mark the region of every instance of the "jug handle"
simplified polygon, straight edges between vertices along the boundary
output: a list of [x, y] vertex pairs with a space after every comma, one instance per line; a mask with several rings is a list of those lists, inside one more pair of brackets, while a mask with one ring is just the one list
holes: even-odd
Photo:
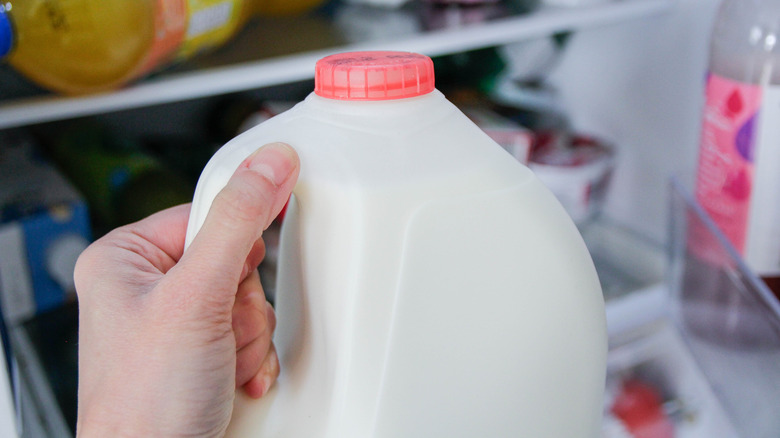
[[229, 144], [220, 149], [210, 160], [205, 167], [197, 183], [190, 211], [185, 240], [184, 250], [186, 251], [203, 224], [214, 200], [219, 192], [224, 188], [240, 164], [258, 149], [255, 142], [244, 144], [236, 144], [231, 148]]

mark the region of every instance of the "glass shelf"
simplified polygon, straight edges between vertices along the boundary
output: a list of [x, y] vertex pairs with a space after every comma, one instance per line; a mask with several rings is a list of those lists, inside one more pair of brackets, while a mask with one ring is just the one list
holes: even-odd
[[587, 6], [569, 7], [540, 6], [527, 12], [518, 7], [501, 6], [506, 2], [480, 9], [471, 8], [459, 11], [447, 8], [434, 11], [426, 10], [425, 2], [411, 2], [401, 9], [389, 10], [339, 3], [316, 14], [298, 17], [255, 20], [230, 43], [221, 49], [114, 92], [78, 97], [55, 96], [29, 86], [6, 66], [0, 72], [0, 129], [217, 95], [290, 83], [313, 78], [314, 63], [323, 56], [336, 52], [359, 50], [405, 50], [437, 56], [484, 48], [557, 33], [614, 24], [652, 16], [671, 10], [674, 0], [608, 0]]

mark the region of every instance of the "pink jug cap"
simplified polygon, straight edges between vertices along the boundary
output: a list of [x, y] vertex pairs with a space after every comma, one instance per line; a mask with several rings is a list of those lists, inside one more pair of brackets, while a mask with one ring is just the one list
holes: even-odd
[[383, 51], [367, 51], [341, 53], [325, 57], [318, 61], [315, 68], [315, 93], [319, 96], [332, 99], [368, 101], [399, 99], [424, 95], [434, 90], [434, 72], [432, 59], [424, 55], [407, 52]]

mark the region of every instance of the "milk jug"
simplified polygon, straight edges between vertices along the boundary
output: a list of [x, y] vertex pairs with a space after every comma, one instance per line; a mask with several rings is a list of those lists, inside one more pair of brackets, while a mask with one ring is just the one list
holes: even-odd
[[593, 438], [599, 436], [606, 357], [605, 311], [600, 286], [590, 256], [576, 228], [556, 199], [527, 168], [505, 152], [434, 88], [433, 62], [426, 56], [402, 52], [358, 52], [328, 56], [316, 64], [315, 91], [296, 106], [237, 137], [220, 149], [205, 168], [196, 189], [187, 236], [188, 244], [200, 228], [212, 202], [240, 163], [263, 144], [279, 141], [292, 145], [299, 153], [302, 168], [283, 225], [276, 293], [277, 329], [274, 337], [283, 371], [271, 391], [260, 400], [251, 400], [239, 391], [228, 433], [229, 437], [298, 438]]

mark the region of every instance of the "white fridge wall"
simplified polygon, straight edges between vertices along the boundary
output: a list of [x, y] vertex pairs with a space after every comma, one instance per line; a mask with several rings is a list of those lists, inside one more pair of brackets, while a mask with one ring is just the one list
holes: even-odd
[[665, 242], [668, 217], [668, 180], [673, 173], [688, 179], [693, 173], [698, 155], [699, 112], [703, 102], [703, 88], [706, 69], [709, 34], [719, 0], [678, 0], [671, 12], [639, 21], [579, 32], [572, 37], [550, 80], [556, 88], [575, 128], [583, 132], [601, 135], [616, 145], [619, 159], [604, 212], [606, 216], [625, 224], [659, 242]]

